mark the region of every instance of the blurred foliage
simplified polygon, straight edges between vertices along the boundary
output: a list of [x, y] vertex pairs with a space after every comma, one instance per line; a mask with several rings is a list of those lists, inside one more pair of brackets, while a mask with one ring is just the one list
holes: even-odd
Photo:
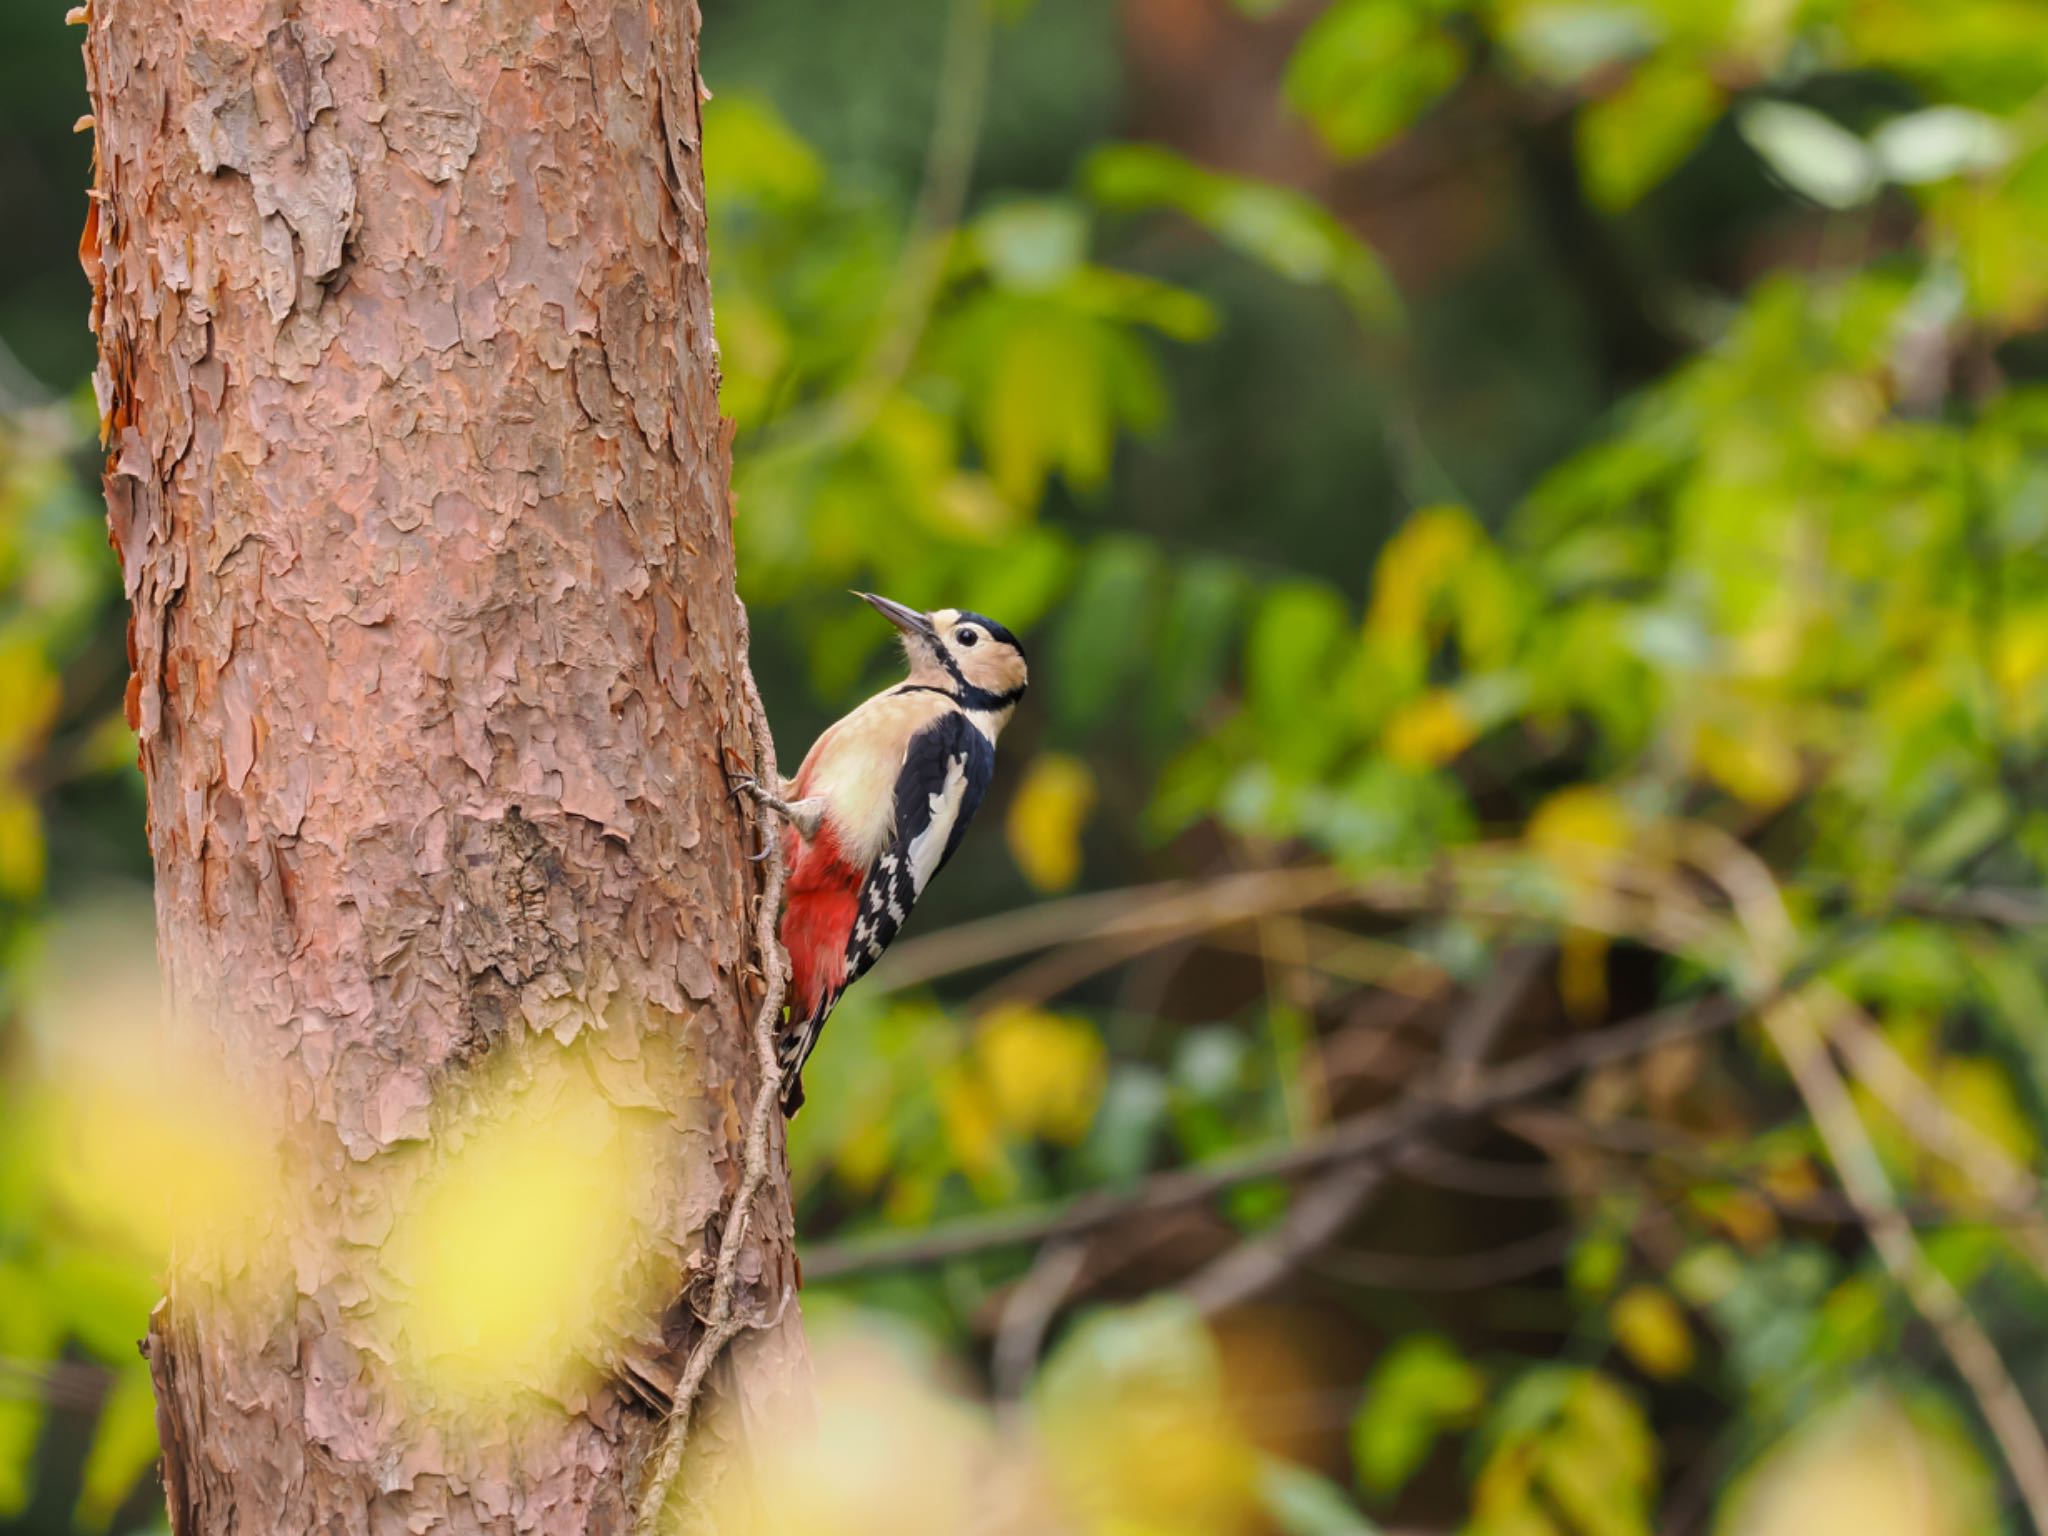
[[[1858, 1035], [1847, 1098], [1935, 1273], [1962, 1296], [2040, 1416], [2048, 1305], [2038, 1184], [2048, 1092], [2048, 813], [2048, 31], [2015, 0], [1325, 0], [1005, 7], [900, 5], [902, 29], [814, 0], [708, 10], [707, 168], [725, 407], [736, 423], [741, 576], [785, 759], [889, 667], [887, 635], [841, 588], [986, 610], [1027, 636], [1036, 678], [976, 839], [901, 943], [924, 968], [879, 971], [835, 1014], [791, 1148], [808, 1246], [1019, 1213], [1313, 1134], [1431, 1073], [1439, 1040], [1511, 948], [1541, 949], [1542, 985], [1508, 1028], [1517, 1052], [1580, 1039], [1677, 999], [1790, 991]], [[989, 1418], [956, 1373], [1001, 1365], [1036, 1268], [1015, 1246], [813, 1284], [812, 1315], [889, 1316], [899, 1343], [826, 1356], [827, 1457], [788, 1482], [790, 1528], [834, 1529], [915, 1471], [931, 1502], [895, 1524], [955, 1531], [999, 1489], [1027, 1528], [1154, 1536], [1463, 1529], [1479, 1536], [1998, 1531], [2015, 1491], [1982, 1404], [1864, 1233], [1797, 1082], [1756, 1020], [1731, 1034], [1600, 1068], [1482, 1140], [1498, 1190], [1428, 1186], [1419, 1168], [1257, 1310], [1209, 1321], [1170, 1293], [1207, 1259], [1273, 1232], [1308, 1196], [1247, 1179], [1211, 1214], [1111, 1230], [1080, 1267], [1016, 1413]], [[9, 361], [0, 384], [0, 1348], [0, 1530], [99, 1529], [149, 1520], [147, 1379], [135, 1356], [162, 1235], [102, 1195], [190, 1132], [124, 1118], [121, 1072], [61, 1047], [104, 1014], [36, 981], [77, 967], [79, 917], [143, 870], [113, 566], [103, 547], [85, 417]], [[529, 1148], [490, 1140], [416, 1220], [474, 1233], [457, 1253], [411, 1252], [444, 1360], [516, 1354], [499, 1335], [571, 1305], [575, 1276], [486, 1317], [460, 1306], [531, 1189], [596, 1220], [576, 1180], [554, 1191]], [[0, 295], [4, 338], [50, 386], [75, 384], [77, 351], [22, 315], [66, 254]], [[1251, 870], [1338, 881], [1209, 921], [1160, 904]], [[1042, 902], [1051, 954], [943, 948], [945, 923]], [[993, 55], [985, 97], [951, 99], [930, 58], [980, 38]], [[1358, 1244], [1479, 1271], [1444, 1285], [1376, 1276]], [[46, 90], [23, 94], [11, 144], [49, 143]], [[1213, 100], [1224, 140], [1160, 103]]]

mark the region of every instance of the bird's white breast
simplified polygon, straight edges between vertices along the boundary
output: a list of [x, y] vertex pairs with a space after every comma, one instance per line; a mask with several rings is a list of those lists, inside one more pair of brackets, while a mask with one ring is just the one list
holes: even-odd
[[796, 777], [799, 795], [822, 797], [844, 856], [857, 867], [866, 867], [879, 856], [894, 830], [895, 788], [912, 736], [952, 705], [949, 700], [929, 692], [887, 693], [871, 698], [833, 726], [816, 743]]

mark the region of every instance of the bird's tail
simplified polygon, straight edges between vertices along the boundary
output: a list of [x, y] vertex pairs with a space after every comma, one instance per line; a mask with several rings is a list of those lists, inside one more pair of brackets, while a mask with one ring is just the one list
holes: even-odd
[[830, 999], [807, 1017], [793, 1023], [778, 1043], [778, 1058], [782, 1073], [781, 1104], [785, 1119], [792, 1118], [805, 1102], [801, 1073], [817, 1043], [830, 1007]]

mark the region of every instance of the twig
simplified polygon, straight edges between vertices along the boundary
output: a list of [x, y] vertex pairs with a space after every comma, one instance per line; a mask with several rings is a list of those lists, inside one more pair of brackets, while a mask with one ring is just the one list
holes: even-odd
[[1049, 1328], [1086, 1264], [1088, 1251], [1086, 1243], [1071, 1241], [1048, 1245], [1006, 1299], [996, 1331], [991, 1361], [991, 1373], [998, 1401], [1008, 1404], [1020, 1401], [1029, 1384]]
[[1842, 1181], [1845, 1194], [1857, 1208], [1880, 1260], [1943, 1346], [1991, 1428], [2037, 1532], [2048, 1536], [2048, 1447], [1997, 1350], [1954, 1285], [1926, 1257], [1901, 1209], [1848, 1089], [1807, 1011], [1805, 1000], [1793, 996], [1763, 1010], [1765, 1026], [1791, 1074]]
[[1994, 928], [2038, 932], [2048, 928], [2048, 907], [2035, 892], [1997, 887], [1981, 887], [1952, 890], [1908, 889], [1895, 896], [1895, 904], [1903, 911], [1947, 921], [1971, 922]]
[[1457, 1254], [1392, 1254], [1333, 1251], [1313, 1258], [1311, 1267], [1350, 1283], [1376, 1289], [1406, 1289], [1434, 1291], [1468, 1291], [1484, 1289], [1556, 1267], [1569, 1253], [1577, 1235], [1571, 1227], [1559, 1227], [1480, 1251]]
[[[1926, 1256], [1904, 1212], [1847, 1085], [1810, 1010], [1814, 1003], [1803, 991], [1809, 978], [1783, 977], [1758, 1008], [1765, 1031], [1789, 1071], [1851, 1204], [1856, 1208], [1880, 1261], [1940, 1342], [1990, 1428], [2039, 1536], [2048, 1536], [2048, 1445], [1994, 1344], [1977, 1321], [1960, 1291]], [[1752, 850], [1707, 828], [1695, 827], [1701, 870], [1723, 886], [1751, 950], [1753, 963], [1765, 975], [1777, 974], [1776, 961], [1788, 951], [1793, 926], [1771, 871]], [[1823, 1006], [1846, 1006], [1840, 995], [1820, 987]]]
[[1848, 999], [1833, 996], [1818, 1023], [1821, 1034], [1835, 1046], [1854, 1073], [1892, 1113], [1922, 1148], [1952, 1165], [1978, 1184], [1995, 1209], [2019, 1220], [2013, 1229], [2013, 1238], [2039, 1273], [2048, 1277], [2048, 1227], [2040, 1213], [2041, 1190], [2038, 1182], [1989, 1136], [1955, 1113]]
[[1358, 883], [1329, 868], [1256, 870], [1200, 881], [1168, 882], [1068, 898], [953, 926], [935, 934], [894, 944], [867, 984], [872, 989], [899, 991], [948, 975], [1015, 958], [1086, 938], [1100, 941], [1177, 934], [1189, 928], [1236, 922], [1271, 911], [1310, 906], [1365, 891]]
[[[1232, 1248], [1193, 1275], [1179, 1288], [1202, 1312], [1212, 1316], [1252, 1301], [1283, 1281], [1309, 1256], [1331, 1243], [1382, 1189], [1389, 1170], [1378, 1162], [1337, 1166], [1299, 1194], [1276, 1226]], [[1478, 1085], [1481, 1065], [1510, 1019], [1543, 973], [1551, 953], [1549, 946], [1530, 946], [1510, 952], [1484, 988], [1445, 1025], [1445, 1049], [1432, 1078], [1431, 1093], [1455, 1100]]]
[[[1716, 1155], [1707, 1145], [1668, 1127], [1635, 1121], [1590, 1121], [1541, 1108], [1512, 1108], [1496, 1117], [1499, 1126], [1554, 1156], [1554, 1143], [1574, 1141], [1605, 1151], [1645, 1156], [1674, 1164], [1692, 1177], [1687, 1189], [1708, 1185], [1733, 1186], [1753, 1195], [1789, 1221], [1861, 1224], [1860, 1211], [1838, 1191], [1820, 1190], [1794, 1197], [1773, 1189], [1756, 1172]], [[1400, 1155], [1399, 1167], [1411, 1178], [1440, 1187], [1497, 1198], [1551, 1201], [1585, 1196], [1594, 1186], [1570, 1178], [1551, 1165], [1491, 1164], [1456, 1158], [1425, 1146]], [[1900, 1212], [1916, 1228], [1971, 1228], [2004, 1231], [2034, 1219], [2033, 1213], [1923, 1199], [1898, 1200]], [[1666, 1199], [1664, 1188], [1647, 1176], [1639, 1181], [1647, 1198]]]
[[1230, 1248], [1187, 1279], [1178, 1289], [1206, 1316], [1215, 1316], [1251, 1302], [1283, 1282], [1306, 1258], [1327, 1246], [1372, 1202], [1387, 1181], [1388, 1169], [1379, 1162], [1363, 1162], [1332, 1169], [1294, 1197], [1284, 1217], [1273, 1227]]
[[[782, 1079], [776, 1039], [786, 985], [786, 962], [776, 931], [786, 873], [780, 826], [773, 811], [763, 804], [757, 811], [757, 829], [768, 850], [756, 921], [756, 945], [764, 977], [764, 991], [754, 1021], [753, 1038], [760, 1077], [744, 1145], [742, 1178], [730, 1205], [716, 1257], [711, 1301], [702, 1318], [705, 1329], [679, 1378], [664, 1427], [660, 1457], [642, 1499], [634, 1527], [636, 1536], [656, 1536], [681, 1464], [694, 1407], [710, 1371], [731, 1339], [749, 1327], [774, 1326], [784, 1310], [767, 1319], [741, 1317], [734, 1308], [739, 1263], [751, 1220], [753, 1204], [769, 1173]], [[754, 736], [757, 780], [771, 786], [778, 782], [775, 749], [764, 706], [750, 668], [742, 665], [740, 676]]]
[[[1003, 1002], [1040, 1002], [1154, 948], [1281, 914], [1344, 903], [1384, 914], [1451, 913], [1508, 924], [1551, 920], [1555, 915], [1534, 910], [1513, 888], [1514, 851], [1505, 844], [1469, 847], [1425, 877], [1387, 877], [1364, 882], [1324, 866], [1263, 869], [1199, 881], [1173, 882], [1073, 898], [970, 923], [894, 947], [868, 983], [872, 991], [889, 992], [1007, 959], [1053, 950], [969, 1000], [969, 1012]], [[1617, 888], [1607, 899], [1574, 915], [1577, 926], [1646, 942], [1670, 951], [1704, 953], [1725, 927], [1682, 901], [1667, 876], [1618, 867], [1611, 873]]]
[[34, 1361], [0, 1355], [0, 1401], [38, 1401], [58, 1410], [83, 1410], [97, 1407], [107, 1395], [114, 1374], [104, 1366], [92, 1363], [71, 1361]]
[[1551, 1046], [1487, 1073], [1469, 1093], [1452, 1100], [1421, 1089], [1380, 1109], [1343, 1121], [1314, 1137], [1156, 1174], [1129, 1191], [1098, 1191], [1052, 1208], [1039, 1207], [956, 1222], [934, 1231], [858, 1241], [812, 1251], [805, 1259], [806, 1273], [813, 1279], [924, 1265], [999, 1249], [1083, 1234], [1139, 1216], [1201, 1203], [1248, 1181], [1294, 1176], [1377, 1156], [1443, 1124], [1470, 1119], [1541, 1092], [1590, 1069], [1650, 1052], [1669, 1044], [1724, 1030], [1748, 1014], [1751, 1005], [1729, 995], [1721, 995], [1652, 1012], [1628, 1023]]

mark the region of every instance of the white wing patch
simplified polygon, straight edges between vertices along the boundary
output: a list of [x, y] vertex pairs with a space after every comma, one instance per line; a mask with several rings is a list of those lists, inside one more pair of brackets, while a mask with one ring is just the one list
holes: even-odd
[[959, 814], [967, 783], [965, 754], [956, 754], [949, 759], [945, 778], [939, 790], [929, 796], [931, 815], [928, 824], [912, 840], [907, 850], [915, 893], [921, 895], [943, 857]]

